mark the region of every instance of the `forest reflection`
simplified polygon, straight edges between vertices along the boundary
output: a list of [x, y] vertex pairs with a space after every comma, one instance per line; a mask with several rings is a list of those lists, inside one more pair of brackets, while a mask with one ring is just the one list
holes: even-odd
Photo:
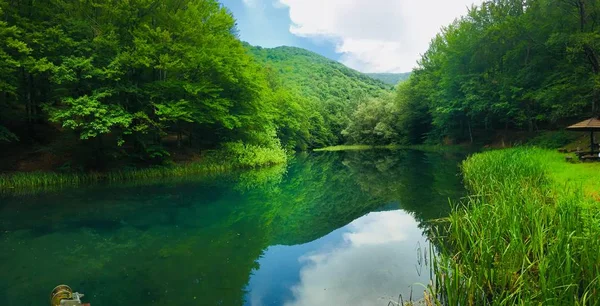
[[[4, 271], [0, 284], [0, 302], [7, 305], [38, 305], [46, 302], [48, 289], [59, 283], [66, 283], [89, 296], [94, 304], [127, 305], [131, 304], [160, 305], [182, 304], [200, 300], [207, 305], [242, 305], [252, 297], [250, 281], [252, 275], [269, 268], [261, 261], [273, 246], [300, 246], [315, 242], [312, 255], [294, 251], [290, 259], [304, 262], [273, 272], [280, 276], [293, 275], [297, 282], [287, 287], [286, 292], [273, 290], [273, 294], [282, 293], [275, 300], [285, 301], [293, 293], [292, 306], [319, 302], [311, 296], [314, 279], [325, 273], [340, 273], [343, 268], [359, 265], [355, 261], [369, 254], [389, 254], [385, 248], [406, 248], [405, 242], [421, 241], [423, 222], [445, 215], [449, 209], [448, 198], [458, 199], [463, 192], [457, 172], [461, 154], [428, 153], [416, 151], [367, 151], [359, 152], [298, 154], [287, 166], [188, 180], [163, 181], [147, 185], [99, 186], [34, 195], [3, 198], [0, 205], [0, 248], [7, 251], [0, 253], [0, 270]], [[320, 242], [336, 238], [335, 249], [322, 249]], [[379, 273], [366, 264], [356, 271]]]

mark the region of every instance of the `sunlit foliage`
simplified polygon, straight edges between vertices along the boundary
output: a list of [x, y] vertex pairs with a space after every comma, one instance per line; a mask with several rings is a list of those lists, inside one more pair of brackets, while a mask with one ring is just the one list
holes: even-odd
[[[446, 140], [462, 142], [484, 142], [497, 131], [516, 130], [532, 131], [559, 128], [579, 119], [599, 114], [600, 104], [600, 2], [588, 0], [524, 0], [496, 0], [483, 2], [480, 6], [471, 8], [468, 14], [444, 28], [431, 42], [429, 49], [422, 57], [417, 68], [398, 92], [397, 106], [399, 130], [403, 132], [395, 142], [419, 143], [425, 140], [437, 143]], [[363, 137], [353, 141], [362, 142], [368, 141], [370, 137]], [[383, 108], [389, 107], [384, 103], [378, 103]]]
[[134, 1], [14, 1], [0, 0], [0, 144], [4, 152], [46, 152], [58, 160], [52, 166], [75, 170], [102, 170], [129, 165], [148, 165], [165, 163], [175, 155], [196, 154], [209, 150], [240, 151], [245, 147], [263, 155], [240, 154], [241, 163], [257, 164], [281, 161], [284, 150], [291, 151], [341, 143], [340, 131], [347, 125], [349, 115], [359, 100], [382, 93], [387, 86], [342, 65], [306, 51], [293, 49], [270, 50], [254, 48], [243, 44], [237, 36], [235, 20], [228, 10], [215, 0], [156, 1], [152, 0]]

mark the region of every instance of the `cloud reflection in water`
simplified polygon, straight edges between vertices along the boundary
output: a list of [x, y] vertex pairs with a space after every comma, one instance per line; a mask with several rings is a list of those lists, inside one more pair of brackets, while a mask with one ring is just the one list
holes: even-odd
[[[272, 295], [279, 291], [287, 291], [287, 298], [283, 304], [287, 306], [344, 305], [386, 305], [391, 300], [396, 300], [400, 293], [406, 298], [410, 295], [411, 286], [417, 283], [427, 284], [429, 274], [425, 267], [418, 268], [417, 250], [418, 246], [426, 247], [427, 243], [418, 224], [411, 215], [402, 210], [385, 212], [375, 212], [356, 220], [345, 227], [331, 234], [337, 236], [333, 242], [327, 236], [303, 246], [284, 247], [288, 257], [290, 252], [289, 248], [298, 248], [296, 265], [289, 266], [295, 269], [296, 280], [285, 288], [276, 288], [281, 282], [271, 282], [268, 289], [263, 287], [254, 292], [252, 284], [260, 283], [268, 275], [261, 275], [260, 270], [256, 272], [249, 287], [250, 304], [254, 306], [267, 305], [281, 305], [282, 301], [271, 300], [260, 294], [267, 292]], [[279, 257], [268, 250], [260, 263], [262, 271], [265, 264], [278, 261], [269, 260], [269, 256]], [[414, 285], [414, 298], [421, 298], [424, 288]]]

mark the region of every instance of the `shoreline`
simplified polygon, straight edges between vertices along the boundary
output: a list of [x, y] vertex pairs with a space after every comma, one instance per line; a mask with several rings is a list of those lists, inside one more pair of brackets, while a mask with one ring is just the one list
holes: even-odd
[[[240, 154], [234, 154], [223, 152], [218, 152], [200, 161], [179, 163], [174, 165], [154, 166], [143, 168], [135, 168], [124, 170], [112, 170], [104, 172], [70, 172], [46, 171], [16, 172], [0, 174], [0, 194], [8, 194], [31, 193], [56, 188], [64, 188], [95, 184], [142, 181], [171, 178], [180, 178], [197, 175], [205, 175], [218, 174], [231, 171], [269, 167], [287, 163], [289, 157], [284, 154], [272, 154], [250, 150]], [[389, 150], [418, 150], [428, 152], [464, 151], [473, 148], [468, 146], [418, 145], [407, 146], [393, 145], [380, 146], [358, 145], [350, 146], [337, 146], [315, 149], [311, 152], [328, 152], [357, 151], [378, 149]]]
[[252, 152], [245, 156], [216, 154], [202, 161], [183, 163], [173, 165], [123, 170], [113, 170], [104, 172], [71, 173], [49, 172], [19, 172], [4, 174], [0, 174], [0, 195], [5, 194], [33, 193], [37, 191], [42, 191], [54, 188], [76, 187], [82, 185], [153, 180], [167, 178], [190, 177], [196, 175], [207, 175], [223, 173], [230, 171], [268, 167], [287, 163], [288, 157], [284, 154], [268, 155], [258, 154], [261, 152]]

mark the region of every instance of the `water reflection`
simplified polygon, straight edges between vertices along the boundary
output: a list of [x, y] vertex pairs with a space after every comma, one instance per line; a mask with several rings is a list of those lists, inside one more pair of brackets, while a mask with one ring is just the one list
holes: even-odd
[[[247, 305], [258, 306], [269, 305], [304, 306], [321, 305], [386, 305], [391, 300], [395, 300], [399, 293], [408, 298], [412, 286], [417, 283], [427, 283], [428, 277], [427, 267], [417, 266], [417, 246], [427, 244], [418, 223], [410, 214], [400, 210], [384, 212], [375, 212], [361, 218], [325, 237], [305, 245], [270, 248], [259, 262], [260, 268], [253, 276], [248, 287], [249, 293]], [[298, 274], [287, 274], [288, 278], [272, 275], [277, 272], [269, 267], [275, 264], [279, 269], [297, 270]], [[423, 288], [416, 286], [414, 297], [419, 298]], [[277, 281], [273, 282], [275, 276]]]
[[407, 295], [411, 284], [424, 280], [415, 267], [417, 245], [425, 245], [421, 232], [426, 220], [443, 216], [448, 207], [447, 198], [457, 198], [462, 194], [457, 165], [462, 156], [412, 151], [371, 151], [298, 155], [288, 166], [193, 180], [162, 181], [149, 185], [99, 186], [0, 199], [0, 305], [39, 305], [47, 303], [48, 290], [60, 283], [66, 283], [87, 294], [93, 305], [244, 305], [377, 305], [400, 293]]

